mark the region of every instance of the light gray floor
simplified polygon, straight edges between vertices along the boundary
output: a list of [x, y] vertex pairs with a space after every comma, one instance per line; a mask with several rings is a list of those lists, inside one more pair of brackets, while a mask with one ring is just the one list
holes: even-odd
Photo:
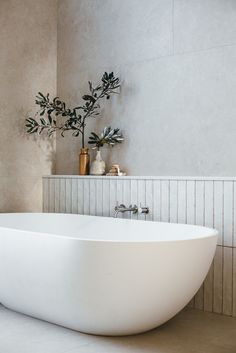
[[151, 353], [236, 353], [236, 319], [232, 318], [190, 309], [185, 310], [161, 327], [142, 335], [123, 337], [101, 337], [88, 335], [76, 332], [32, 318], [10, 311], [0, 305], [0, 353], [141, 353], [139, 352]]

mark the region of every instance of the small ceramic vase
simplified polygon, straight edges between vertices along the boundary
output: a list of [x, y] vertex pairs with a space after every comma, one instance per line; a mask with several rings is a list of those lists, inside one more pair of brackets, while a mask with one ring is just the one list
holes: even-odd
[[91, 175], [104, 175], [105, 173], [105, 163], [102, 159], [100, 150], [97, 150], [96, 156], [94, 161], [92, 162], [90, 172]]

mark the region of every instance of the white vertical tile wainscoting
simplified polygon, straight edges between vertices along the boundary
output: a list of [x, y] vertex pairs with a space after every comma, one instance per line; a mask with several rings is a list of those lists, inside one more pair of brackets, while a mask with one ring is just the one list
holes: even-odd
[[119, 177], [67, 176], [52, 175], [43, 177], [43, 212], [69, 213], [106, 216], [113, 216], [116, 203], [123, 203], [128, 206], [134, 204], [150, 207], [150, 213], [146, 215], [118, 215], [121, 217], [159, 221], [202, 225], [218, 229], [219, 233], [217, 250], [212, 266], [204, 283], [189, 305], [195, 308], [236, 317], [236, 185], [236, 178], [182, 177]]

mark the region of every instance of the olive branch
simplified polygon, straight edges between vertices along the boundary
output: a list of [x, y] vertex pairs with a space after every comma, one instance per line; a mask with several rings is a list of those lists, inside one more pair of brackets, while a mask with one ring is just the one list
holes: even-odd
[[66, 131], [72, 131], [72, 136], [76, 137], [81, 136], [82, 138], [82, 148], [85, 148], [85, 134], [86, 120], [89, 118], [95, 118], [100, 115], [100, 108], [99, 101], [105, 98], [109, 99], [112, 94], [117, 94], [120, 86], [120, 79], [114, 76], [113, 72], [109, 73], [105, 72], [102, 77], [100, 84], [94, 87], [91, 81], [88, 82], [89, 86], [89, 93], [82, 96], [84, 103], [71, 109], [67, 107], [65, 102], [61, 101], [59, 97], [56, 97], [51, 100], [49, 94], [45, 95], [39, 91], [35, 101], [35, 104], [39, 106], [39, 110], [36, 113], [34, 118], [28, 117], [25, 124], [27, 133], [32, 134], [36, 133], [40, 134], [45, 131], [49, 137], [59, 130], [63, 138]]

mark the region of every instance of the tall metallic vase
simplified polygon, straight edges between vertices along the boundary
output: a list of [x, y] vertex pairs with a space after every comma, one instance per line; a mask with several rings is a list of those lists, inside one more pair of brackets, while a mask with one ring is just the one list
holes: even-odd
[[80, 154], [79, 157], [79, 175], [89, 175], [90, 157], [89, 153], [89, 149], [87, 148], [81, 148]]

